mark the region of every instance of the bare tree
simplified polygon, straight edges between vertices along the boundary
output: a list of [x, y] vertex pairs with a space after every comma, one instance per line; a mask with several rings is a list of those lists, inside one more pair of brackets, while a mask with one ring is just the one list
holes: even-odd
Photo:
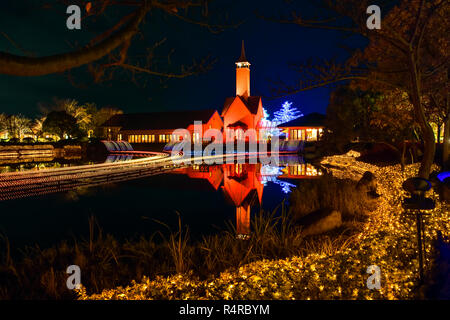
[[[346, 33], [362, 35], [369, 40], [369, 46], [362, 52], [356, 52], [347, 62], [343, 63], [328, 60], [324, 61], [310, 61], [305, 64], [299, 64], [291, 66], [299, 73], [299, 82], [292, 84], [277, 82], [279, 94], [286, 95], [308, 90], [342, 81], [358, 80], [380, 88], [399, 89], [406, 92], [413, 106], [415, 119], [419, 125], [424, 145], [424, 154], [419, 171], [419, 176], [428, 177], [434, 160], [435, 150], [435, 141], [433, 131], [426, 116], [423, 101], [423, 97], [428, 93], [425, 89], [432, 76], [448, 68], [449, 64], [448, 35], [450, 33], [448, 17], [449, 11], [449, 0], [404, 0], [390, 11], [383, 19], [381, 29], [369, 30], [366, 25], [366, 9], [371, 3], [365, 0], [323, 0], [327, 8], [331, 10], [335, 15], [313, 20], [304, 18], [295, 12], [288, 17], [281, 20], [282, 23], [289, 23], [308, 28], [315, 28], [341, 31]], [[435, 45], [442, 45], [444, 50], [433, 59], [429, 58], [429, 53], [426, 48], [432, 44], [432, 39]], [[423, 44], [428, 42], [428, 46]]]
[[6, 125], [9, 136], [13, 138], [17, 138], [21, 141], [23, 140], [24, 134], [28, 132], [32, 132], [31, 127], [31, 120], [27, 118], [20, 114], [18, 115], [11, 115], [7, 117]]
[[[129, 56], [130, 48], [134, 39], [141, 29], [147, 15], [154, 11], [158, 10], [175, 17], [186, 22], [201, 25], [214, 32], [218, 32], [232, 25], [215, 25], [207, 21], [209, 0], [126, 0], [120, 1], [98, 0], [90, 3], [87, 17], [84, 21], [104, 15], [110, 9], [118, 9], [122, 12], [133, 9], [131, 13], [125, 15], [113, 26], [89, 41], [87, 45], [65, 53], [42, 57], [36, 57], [28, 55], [21, 56], [0, 51], [0, 74], [16, 76], [38, 76], [64, 72], [82, 66], [87, 65], [95, 80], [99, 81], [111, 78], [114, 70], [120, 68], [129, 71], [133, 78], [138, 72], [163, 77], [180, 78], [206, 71], [210, 68], [213, 62], [208, 56], [198, 62], [194, 61], [191, 66], [185, 67], [178, 73], [155, 70], [152, 66], [152, 60], [154, 56], [154, 49], [159, 46], [161, 42], [153, 44], [148, 51], [143, 63], [134, 62]], [[202, 10], [204, 20], [196, 20], [189, 18], [189, 11], [196, 9]], [[75, 4], [84, 7], [87, 3], [83, 0], [58, 0], [59, 3], [64, 5]], [[11, 41], [11, 37], [4, 35]]]

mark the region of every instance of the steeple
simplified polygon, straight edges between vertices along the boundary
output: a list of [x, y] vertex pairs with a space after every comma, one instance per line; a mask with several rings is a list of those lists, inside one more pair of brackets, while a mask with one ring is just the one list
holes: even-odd
[[244, 40], [242, 40], [241, 51], [241, 55], [236, 63], [236, 95], [243, 96], [241, 97], [248, 98], [250, 95], [250, 64], [247, 60], [245, 54]]
[[244, 40], [242, 40], [241, 53], [241, 55], [238, 61], [236, 62], [248, 62], [245, 56], [245, 53]]

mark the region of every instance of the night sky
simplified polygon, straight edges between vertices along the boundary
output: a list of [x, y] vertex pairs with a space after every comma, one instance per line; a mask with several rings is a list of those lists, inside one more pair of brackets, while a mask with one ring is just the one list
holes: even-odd
[[[296, 81], [295, 74], [288, 67], [288, 63], [304, 61], [311, 57], [344, 58], [348, 55], [340, 46], [344, 35], [333, 31], [305, 29], [294, 25], [277, 23], [257, 18], [255, 10], [267, 16], [279, 17], [287, 7], [284, 1], [224, 1], [217, 1], [216, 7], [209, 8], [211, 13], [218, 9], [210, 18], [213, 23], [223, 23], [225, 13], [234, 21], [246, 21], [237, 28], [230, 28], [218, 34], [209, 32], [206, 28], [181, 21], [174, 17], [156, 11], [147, 17], [145, 25], [141, 27], [142, 35], [134, 38], [131, 54], [142, 55], [155, 41], [167, 38], [165, 44], [157, 50], [156, 70], [178, 72], [180, 63], [189, 64], [194, 60], [209, 55], [218, 60], [208, 73], [181, 79], [162, 80], [154, 76], [141, 76], [138, 87], [123, 73], [117, 75], [113, 81], [95, 84], [84, 66], [71, 72], [74, 82], [83, 87], [74, 86], [68, 79], [67, 73], [36, 77], [17, 77], [0, 75], [0, 113], [20, 113], [32, 117], [40, 115], [38, 102], [48, 103], [55, 97], [76, 99], [82, 103], [93, 102], [99, 107], [110, 106], [118, 107], [126, 112], [145, 112], [169, 110], [207, 109], [212, 108], [220, 110], [226, 97], [235, 95], [235, 61], [239, 58], [241, 40], [245, 40], [246, 54], [251, 66], [251, 95], [263, 95], [263, 106], [270, 112], [277, 110], [284, 100], [289, 100], [305, 114], [316, 111], [324, 113], [329, 101], [330, 88], [321, 88], [279, 99], [272, 99], [271, 80], [281, 79], [287, 82]], [[42, 56], [69, 51], [76, 44], [83, 44], [112, 25], [128, 11], [112, 12], [97, 22], [88, 21], [82, 25], [82, 30], [69, 31], [66, 27], [66, 15], [64, 6], [53, 5], [49, 8], [43, 8], [44, 3], [52, 4], [52, 0], [43, 1], [21, 0], [2, 0], [0, 6], [0, 31], [6, 34], [21, 47], [37, 56]], [[0, 32], [0, 50], [18, 54], [24, 54], [17, 49]], [[305, 14], [314, 16], [317, 11], [309, 6], [310, 1], [298, 1], [294, 4]], [[167, 54], [173, 48], [172, 64], [168, 65]], [[346, 39], [355, 45], [360, 39]]]

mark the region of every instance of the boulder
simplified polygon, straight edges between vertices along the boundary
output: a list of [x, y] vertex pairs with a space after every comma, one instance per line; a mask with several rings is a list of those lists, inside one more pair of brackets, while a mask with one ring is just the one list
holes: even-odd
[[355, 189], [364, 191], [368, 193], [376, 193], [377, 188], [377, 184], [376, 179], [373, 173], [369, 171], [366, 171], [358, 182]]
[[334, 210], [320, 210], [309, 214], [298, 221], [304, 227], [302, 233], [304, 236], [315, 235], [321, 234], [332, 230], [341, 226], [342, 224], [342, 216], [340, 211]]

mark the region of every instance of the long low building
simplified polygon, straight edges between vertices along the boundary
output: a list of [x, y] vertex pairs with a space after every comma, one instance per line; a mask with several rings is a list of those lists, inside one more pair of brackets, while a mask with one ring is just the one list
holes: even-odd
[[163, 112], [124, 114], [116, 114], [103, 124], [106, 131], [105, 134], [108, 140], [123, 140], [132, 143], [166, 143], [174, 141], [179, 141], [184, 138], [188, 138], [172, 133], [177, 129], [187, 129], [191, 137], [192, 141], [197, 142], [200, 138], [199, 134], [194, 132], [194, 121], [202, 121], [202, 133], [209, 129], [216, 129], [222, 131], [223, 127], [223, 122], [220, 116], [216, 110], [201, 110], [199, 111], [183, 111]]
[[319, 139], [322, 134], [325, 124], [324, 124], [326, 117], [325, 115], [318, 113], [311, 113], [301, 117], [285, 123], [279, 125], [278, 128], [280, 128], [282, 132], [286, 134], [286, 141], [292, 140], [315, 141]]

